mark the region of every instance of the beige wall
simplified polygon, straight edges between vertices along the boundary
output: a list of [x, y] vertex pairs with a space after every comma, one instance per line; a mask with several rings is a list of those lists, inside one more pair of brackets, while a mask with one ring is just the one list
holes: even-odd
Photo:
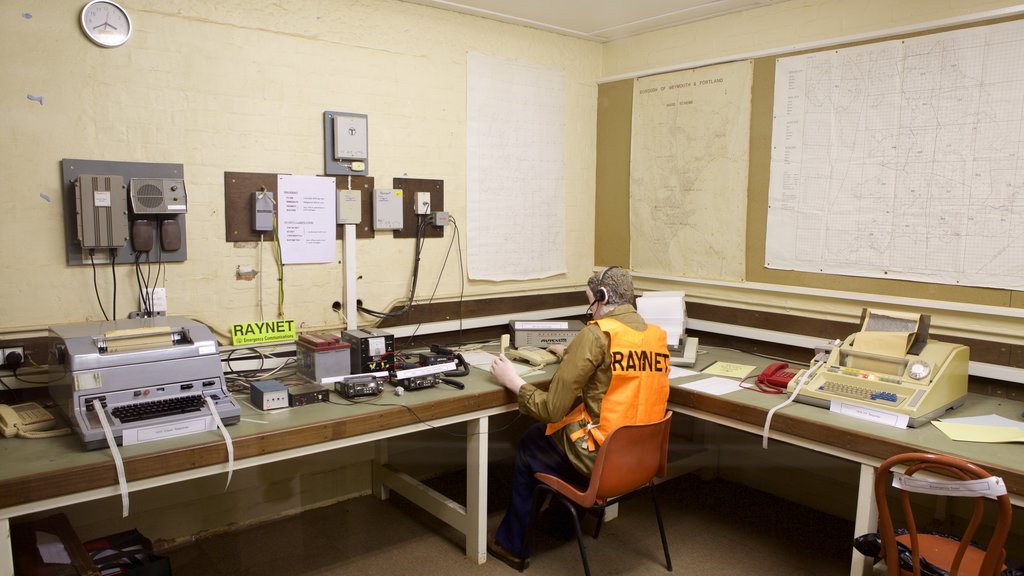
[[[392, 177], [444, 179], [446, 207], [466, 230], [466, 54], [471, 51], [543, 65], [561, 71], [565, 77], [565, 123], [566, 275], [531, 282], [468, 282], [466, 296], [555, 289], [581, 285], [592, 268], [596, 97], [602, 47], [596, 43], [393, 0], [301, 0], [264, 4], [250, 1], [126, 0], [135, 28], [128, 45], [114, 49], [97, 48], [79, 31], [80, 2], [19, 1], [0, 22], [0, 95], [4, 108], [0, 139], [0, 261], [0, 339], [12, 329], [101, 318], [89, 266], [66, 266], [59, 167], [62, 158], [183, 164], [189, 197], [187, 262], [167, 265], [166, 285], [171, 314], [189, 315], [223, 331], [230, 323], [259, 319], [257, 283], [235, 280], [236, 266], [257, 266], [256, 246], [224, 242], [224, 171], [318, 175], [324, 171], [322, 114], [326, 109], [368, 114], [370, 171], [378, 187], [391, 187]], [[414, 241], [383, 234], [357, 242], [358, 292], [370, 308], [384, 309], [408, 294]], [[337, 242], [338, 263], [287, 266], [285, 315], [309, 329], [340, 323], [330, 304], [342, 298], [342, 244]], [[445, 240], [427, 240], [420, 268], [420, 295], [425, 299], [440, 271], [453, 229], [448, 227]], [[119, 317], [139, 306], [132, 267], [117, 267]], [[263, 250], [264, 311], [269, 319], [276, 313], [276, 275], [270, 249]], [[435, 299], [456, 298], [460, 290], [459, 265], [452, 254]], [[112, 290], [109, 268], [97, 281], [109, 313]], [[26, 96], [43, 96], [42, 106]]]
[[[922, 33], [929, 28], [987, 20], [1019, 11], [1018, 1], [968, 0], [938, 2], [931, 0], [867, 1], [861, 0], [793, 0], [633, 37], [605, 44], [600, 102], [622, 91], [621, 84], [631, 83], [631, 78], [668, 70], [727, 61], [730, 57], [766, 57], [812, 47], [902, 33]], [[744, 282], [719, 282], [677, 278], [639, 278], [636, 283], [641, 289], [686, 291], [688, 301], [855, 322], [863, 307], [907, 309], [932, 314], [933, 332], [1017, 344], [1024, 343], [1018, 327], [1024, 306], [1022, 292], [800, 273], [769, 271], [763, 267], [764, 223], [767, 206], [767, 162], [770, 133], [770, 108], [765, 125], [752, 126], [751, 179], [748, 189], [746, 260], [747, 272]], [[629, 98], [618, 97], [619, 110], [599, 109], [599, 127], [629, 114]], [[607, 190], [604, 178], [597, 186], [597, 206], [613, 205], [620, 190]], [[755, 92], [755, 104], [772, 101], [771, 82], [766, 80], [767, 91]], [[614, 252], [597, 250], [594, 258], [599, 262], [612, 259]], [[602, 161], [621, 170], [621, 157]], [[610, 145], [599, 140], [599, 157]]]

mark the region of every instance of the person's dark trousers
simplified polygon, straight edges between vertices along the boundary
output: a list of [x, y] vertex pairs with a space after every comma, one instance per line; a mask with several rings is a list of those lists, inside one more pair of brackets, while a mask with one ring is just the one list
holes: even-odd
[[563, 451], [545, 432], [546, 425], [542, 422], [531, 425], [520, 440], [512, 481], [512, 491], [510, 504], [498, 528], [495, 539], [496, 543], [509, 552], [521, 558], [529, 557], [530, 551], [525, 549], [525, 540], [533, 492], [538, 482], [534, 477], [535, 472], [543, 472], [560, 478], [574, 485], [586, 486], [590, 480], [576, 469]]

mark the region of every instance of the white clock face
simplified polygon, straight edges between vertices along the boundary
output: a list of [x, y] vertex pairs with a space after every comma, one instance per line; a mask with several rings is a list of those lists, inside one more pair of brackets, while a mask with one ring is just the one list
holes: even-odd
[[126, 11], [116, 3], [108, 0], [93, 0], [84, 7], [81, 14], [81, 23], [83, 31], [94, 43], [104, 47], [115, 47], [124, 44], [128, 39], [131, 33], [131, 21]]

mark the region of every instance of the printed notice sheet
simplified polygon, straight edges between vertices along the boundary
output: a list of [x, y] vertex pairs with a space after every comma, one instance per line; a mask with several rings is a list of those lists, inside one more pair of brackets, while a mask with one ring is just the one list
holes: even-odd
[[335, 261], [336, 243], [336, 186], [334, 177], [278, 175], [278, 232], [283, 264], [328, 263]]

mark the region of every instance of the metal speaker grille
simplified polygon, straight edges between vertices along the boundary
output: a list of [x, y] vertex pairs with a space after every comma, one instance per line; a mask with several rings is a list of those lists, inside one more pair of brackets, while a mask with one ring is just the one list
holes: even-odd
[[140, 206], [149, 209], [157, 209], [163, 206], [164, 202], [164, 197], [163, 190], [158, 186], [151, 184], [145, 184], [139, 188], [135, 195], [137, 201]]

